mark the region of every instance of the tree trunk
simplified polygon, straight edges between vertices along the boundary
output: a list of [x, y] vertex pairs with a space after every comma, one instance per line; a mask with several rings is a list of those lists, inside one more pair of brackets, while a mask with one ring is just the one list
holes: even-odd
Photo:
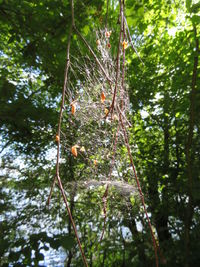
[[127, 201], [127, 205], [129, 212], [130, 210], [130, 215], [129, 217], [128, 215], [126, 220], [124, 220], [124, 225], [128, 227], [130, 230], [132, 234], [133, 238], [134, 239], [136, 244], [137, 244], [138, 256], [140, 263], [147, 267], [148, 266], [148, 262], [145, 253], [145, 248], [143, 240], [141, 240], [141, 238], [137, 229], [135, 219], [135, 214], [133, 212], [132, 205], [130, 201], [131, 200]]
[[186, 162], [188, 179], [187, 181], [187, 185], [188, 201], [186, 209], [185, 218], [185, 229], [184, 233], [185, 237], [185, 267], [190, 267], [190, 253], [191, 255], [190, 246], [190, 230], [194, 211], [193, 202], [193, 170], [192, 151], [193, 139], [195, 120], [195, 105], [196, 87], [197, 77], [198, 59], [199, 45], [199, 41], [197, 35], [197, 30], [195, 25], [193, 25], [195, 44], [196, 55], [194, 57], [194, 61], [192, 78], [192, 82], [190, 96], [189, 122], [188, 136], [187, 139], [185, 148]]
[[[70, 207], [71, 213], [73, 216], [73, 212], [75, 204], [74, 201], [76, 193], [77, 188], [77, 184], [75, 183], [73, 190], [71, 191], [70, 200]], [[69, 158], [69, 167], [70, 175], [72, 179], [73, 181], [74, 179], [74, 175], [73, 168], [72, 157], [70, 153]], [[70, 267], [71, 266], [71, 262], [73, 257], [72, 248], [71, 250], [70, 248], [68, 257], [66, 267]], [[72, 230], [71, 225], [71, 220], [69, 220], [68, 229], [68, 234], [70, 235]]]

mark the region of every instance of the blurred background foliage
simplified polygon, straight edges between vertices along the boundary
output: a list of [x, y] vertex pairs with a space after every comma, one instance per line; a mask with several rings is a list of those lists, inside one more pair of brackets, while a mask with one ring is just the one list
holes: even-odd
[[[49, 209], [46, 203], [49, 191], [55, 172], [55, 137], [64, 73], [68, 32], [71, 21], [71, 12], [69, 0], [19, 1], [0, 0], [0, 137], [1, 145], [0, 200], [0, 266], [82, 266], [82, 262], [70, 223], [57, 189], [55, 190]], [[133, 155], [152, 222], [163, 256], [160, 261], [160, 266], [177, 266], [192, 267], [199, 266], [200, 230], [200, 91], [199, 41], [200, 37], [200, 2], [193, 0], [125, 0], [126, 15], [132, 38], [144, 65], [130, 47], [127, 49], [126, 62], [128, 86], [131, 109], [130, 143], [135, 145]], [[105, 190], [103, 185], [93, 190], [80, 187], [82, 170], [86, 167], [86, 162], [72, 158], [69, 152], [66, 152], [61, 171], [68, 198], [86, 256], [90, 266], [131, 266], [140, 267], [154, 266], [154, 255], [150, 234], [136, 193], [124, 193], [112, 187], [108, 199], [108, 216], [105, 236], [101, 244], [97, 246], [103, 226], [102, 197]], [[106, 17], [106, 1], [100, 0], [75, 1], [75, 24], [96, 52], [96, 29], [104, 29]], [[109, 0], [107, 28], [112, 30], [111, 43], [111, 53], [116, 57], [116, 46], [119, 30], [118, 18], [119, 6], [118, 1]], [[88, 51], [77, 36], [73, 35], [71, 47], [71, 56], [85, 55]], [[130, 183], [133, 178], [125, 164], [122, 171], [125, 180]], [[76, 79], [70, 76], [76, 94], [76, 82], [82, 79], [80, 72]], [[95, 173], [84, 172], [84, 179], [95, 179]], [[71, 144], [78, 139], [78, 133], [67, 136]], [[120, 151], [122, 160], [127, 156], [123, 146]], [[66, 121], [69, 115], [66, 111]], [[84, 56], [77, 60], [84, 60]]]

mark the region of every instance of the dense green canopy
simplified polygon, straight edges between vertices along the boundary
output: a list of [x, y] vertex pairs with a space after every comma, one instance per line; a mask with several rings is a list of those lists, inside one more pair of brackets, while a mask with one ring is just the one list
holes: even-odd
[[[46, 203], [55, 172], [56, 148], [55, 138], [57, 131], [59, 112], [66, 61], [66, 51], [71, 22], [71, 8], [69, 0], [15, 1], [0, 0], [0, 148], [1, 152], [0, 193], [0, 266], [65, 266], [83, 266], [82, 260], [74, 234], [57, 186], [54, 190], [49, 208]], [[160, 250], [158, 254], [160, 266], [198, 266], [200, 259], [200, 120], [200, 66], [199, 62], [200, 48], [200, 2], [193, 0], [125, 0], [125, 14], [136, 52], [129, 46], [126, 50], [126, 83], [130, 101], [128, 118], [131, 124], [129, 135], [132, 154], [139, 178], [150, 218]], [[66, 95], [66, 108], [63, 116], [62, 131], [64, 137], [60, 170], [65, 190], [89, 266], [131, 266], [140, 267], [155, 266], [154, 254], [151, 236], [129, 164], [126, 147], [121, 143], [117, 151], [118, 171], [107, 198], [107, 219], [104, 237], [98, 246], [104, 223], [102, 198], [105, 191], [105, 184], [98, 180], [109, 172], [109, 149], [112, 145], [108, 136], [108, 144], [100, 148], [92, 161], [96, 157], [100, 163], [97, 167], [89, 165], [87, 159], [73, 157], [68, 148], [80, 141], [85, 142], [85, 149], [90, 149], [94, 143], [99, 147], [99, 140], [108, 131], [114, 132], [115, 126], [105, 124], [104, 132], [100, 132], [98, 124], [94, 121], [83, 126], [84, 132], [78, 131], [81, 122], [71, 117], [69, 104], [80, 92], [83, 85], [94, 94], [100, 88], [85, 79], [85, 64], [96, 70], [95, 60], [77, 34], [73, 31], [70, 50], [71, 66], [69, 88], [72, 95]], [[111, 47], [109, 53], [116, 62], [119, 30], [119, 1], [86, 0], [74, 2], [75, 25], [99, 57], [96, 33], [105, 32], [105, 27], [112, 32], [110, 39]], [[108, 155], [104, 163], [101, 157], [103, 153]]]

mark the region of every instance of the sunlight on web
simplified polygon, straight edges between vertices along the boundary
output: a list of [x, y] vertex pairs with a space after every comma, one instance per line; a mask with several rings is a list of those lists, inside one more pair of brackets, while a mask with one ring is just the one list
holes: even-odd
[[[69, 81], [69, 86], [65, 96], [70, 100], [70, 104], [66, 104], [65, 108], [69, 115], [69, 119], [63, 119], [61, 134], [61, 140], [62, 144], [65, 148], [64, 153], [72, 153], [77, 162], [83, 162], [88, 165], [85, 168], [85, 174], [89, 171], [95, 175], [99, 179], [107, 180], [112, 178], [116, 179], [116, 173], [119, 180], [123, 180], [123, 169], [126, 170], [128, 157], [125, 152], [123, 160], [122, 151], [126, 151], [122, 130], [119, 126], [119, 117], [121, 116], [124, 122], [125, 127], [128, 127], [128, 121], [126, 118], [129, 113], [129, 98], [126, 90], [127, 86], [121, 86], [121, 79], [118, 80], [117, 94], [115, 104], [113, 109], [113, 113], [109, 112], [111, 107], [114, 91], [114, 86], [109, 85], [106, 78], [102, 74], [101, 70], [97, 67], [95, 62], [87, 54], [80, 65], [80, 57], [71, 59], [70, 75], [71, 79], [77, 79], [75, 87], [72, 81]], [[111, 55], [109, 46], [111, 31], [102, 31], [97, 33], [97, 52], [105, 71], [111, 80], [115, 82], [116, 76], [116, 69], [114, 60]], [[73, 142], [69, 143], [69, 136], [74, 135]], [[117, 134], [117, 146], [115, 148], [114, 141]], [[113, 152], [114, 148], [115, 150], [115, 157], [112, 164]], [[81, 75], [81, 81], [77, 74]], [[84, 171], [81, 176], [84, 177]], [[120, 57], [123, 56], [121, 51]]]

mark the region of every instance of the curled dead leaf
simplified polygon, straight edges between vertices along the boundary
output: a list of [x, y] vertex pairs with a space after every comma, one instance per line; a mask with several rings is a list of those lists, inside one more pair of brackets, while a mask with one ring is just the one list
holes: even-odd
[[96, 40], [97, 47], [98, 46], [101, 44], [100, 40]]
[[72, 155], [73, 154], [76, 158], [78, 154], [77, 151], [77, 145], [73, 146], [71, 148]]
[[106, 97], [103, 91], [101, 94], [101, 101], [103, 104], [106, 99]]
[[109, 111], [106, 107], [104, 111], [104, 112], [106, 116], [109, 112]]
[[71, 113], [74, 115], [76, 111], [76, 104], [72, 104], [71, 107]]
[[128, 47], [128, 42], [124, 40], [122, 44], [124, 50], [125, 49]]
[[56, 142], [59, 142], [60, 140], [59, 134], [58, 136], [57, 134], [55, 140], [56, 138]]
[[112, 32], [113, 31], [106, 31], [105, 33], [105, 37], [108, 38], [109, 38]]

